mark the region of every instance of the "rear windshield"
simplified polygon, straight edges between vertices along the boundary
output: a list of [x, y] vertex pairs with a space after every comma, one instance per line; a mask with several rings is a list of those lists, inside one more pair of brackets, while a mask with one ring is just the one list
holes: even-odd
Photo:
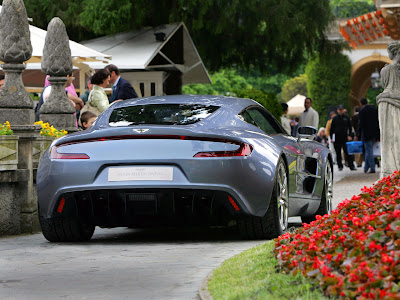
[[193, 124], [202, 120], [216, 111], [220, 107], [216, 106], [193, 104], [150, 104], [148, 105], [138, 105], [119, 108], [114, 110], [111, 114], [109, 121], [110, 126], [126, 126], [147, 124], [166, 125], [186, 125]]

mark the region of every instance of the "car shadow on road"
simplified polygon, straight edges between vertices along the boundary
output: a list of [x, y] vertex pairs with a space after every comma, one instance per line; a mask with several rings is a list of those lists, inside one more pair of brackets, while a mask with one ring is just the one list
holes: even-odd
[[[108, 229], [96, 228], [96, 232], [92, 238], [87, 244], [101, 244], [105, 245], [110, 244], [119, 244], [150, 243], [183, 243], [206, 242], [220, 243], [233, 242], [248, 241], [241, 238], [236, 226], [230, 227], [214, 227], [210, 228], [198, 227], [174, 227], [152, 228], [141, 229], [125, 228], [114, 228]], [[289, 223], [289, 228], [297, 228], [301, 227], [301, 223]]]

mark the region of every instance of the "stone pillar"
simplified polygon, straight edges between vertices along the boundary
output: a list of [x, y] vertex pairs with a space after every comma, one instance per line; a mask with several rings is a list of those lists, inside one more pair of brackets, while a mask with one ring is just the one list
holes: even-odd
[[37, 213], [38, 209], [37, 202], [37, 196], [36, 189], [33, 184], [34, 179], [33, 176], [33, 142], [40, 137], [41, 125], [15, 125], [11, 127], [15, 134], [19, 136], [18, 151], [19, 156], [18, 169], [26, 171], [27, 180], [19, 182], [20, 215], [20, 227], [22, 233], [32, 233], [39, 230], [38, 218]]
[[[40, 126], [33, 124], [35, 119], [34, 114], [34, 105], [32, 100], [26, 91], [23, 84], [21, 75], [25, 67], [24, 62], [30, 59], [32, 52], [32, 48], [30, 40], [30, 34], [26, 11], [23, 0], [3, 0], [0, 22], [0, 60], [4, 62], [3, 67], [5, 74], [5, 83], [0, 93], [0, 123], [7, 121], [11, 123], [14, 134], [20, 137], [18, 145], [18, 174], [24, 174], [23, 178], [14, 179], [14, 186], [8, 185], [9, 189], [8, 194], [17, 196], [8, 198], [9, 204], [4, 207], [20, 207], [17, 211], [13, 210], [6, 213], [12, 222], [8, 222], [13, 226], [8, 226], [7, 230], [2, 232], [2, 234], [17, 234], [21, 232], [21, 223], [23, 228], [22, 232], [31, 232], [37, 229], [29, 225], [34, 223], [37, 206], [35, 202], [35, 191], [33, 185], [32, 152], [32, 143], [40, 134]], [[26, 218], [21, 216], [26, 214]], [[25, 225], [28, 220], [28, 226]], [[29, 206], [29, 210], [25, 208]]]
[[72, 72], [73, 67], [69, 42], [69, 38], [64, 24], [60, 18], [57, 17], [52, 19], [48, 26], [41, 66], [44, 73], [50, 75], [49, 79], [51, 86], [51, 92], [49, 97], [40, 109], [41, 121], [46, 122], [58, 129], [64, 129], [70, 132], [77, 131], [76, 122], [75, 110], [65, 93], [64, 86], [67, 80], [67, 75]]

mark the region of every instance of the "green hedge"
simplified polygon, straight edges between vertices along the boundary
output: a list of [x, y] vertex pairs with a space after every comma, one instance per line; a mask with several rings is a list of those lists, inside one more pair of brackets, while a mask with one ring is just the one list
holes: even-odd
[[256, 101], [262, 105], [280, 122], [280, 118], [283, 113], [282, 107], [281, 106], [277, 99], [276, 95], [272, 93], [266, 93], [259, 90], [253, 89], [244, 89], [235, 91], [236, 96], [242, 98], [247, 98], [252, 99]]
[[328, 106], [343, 104], [350, 113], [349, 99], [351, 83], [351, 63], [348, 57], [340, 53], [336, 54], [315, 57], [309, 61], [306, 68], [308, 96], [312, 99], [313, 107], [319, 113], [321, 126], [325, 126], [329, 116]]

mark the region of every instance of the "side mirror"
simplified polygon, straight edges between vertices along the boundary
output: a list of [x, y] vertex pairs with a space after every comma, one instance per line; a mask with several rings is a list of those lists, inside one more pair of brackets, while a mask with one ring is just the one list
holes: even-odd
[[318, 131], [316, 128], [309, 126], [302, 126], [297, 129], [298, 134], [298, 142], [299, 142], [301, 138], [310, 138], [316, 135]]

